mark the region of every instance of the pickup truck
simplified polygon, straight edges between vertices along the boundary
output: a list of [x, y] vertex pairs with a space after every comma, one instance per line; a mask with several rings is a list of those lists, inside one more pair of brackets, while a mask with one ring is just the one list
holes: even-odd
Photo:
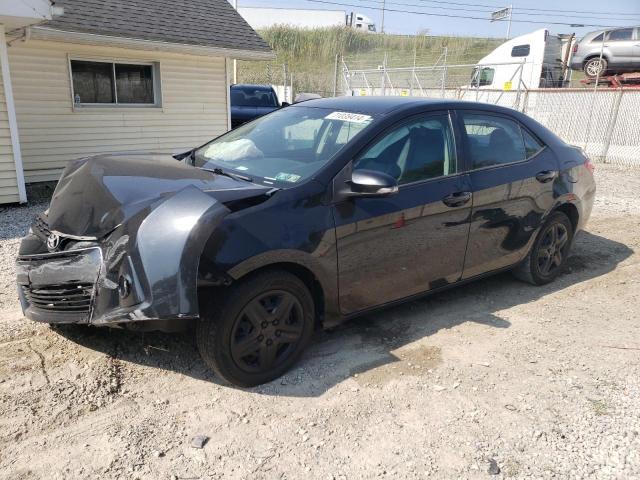
[[289, 105], [285, 101], [281, 105], [273, 88], [269, 85], [259, 85], [237, 84], [230, 87], [231, 125], [234, 128], [280, 108]]

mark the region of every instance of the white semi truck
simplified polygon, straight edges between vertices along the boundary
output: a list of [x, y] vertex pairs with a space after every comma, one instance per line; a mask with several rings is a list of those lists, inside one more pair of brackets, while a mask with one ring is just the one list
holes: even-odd
[[549, 88], [566, 86], [571, 71], [568, 67], [574, 35], [561, 35], [551, 34], [547, 29], [541, 29], [530, 33], [508, 40], [479, 61], [473, 72], [469, 87], [484, 89], [499, 89], [504, 90], [517, 89], [518, 85], [523, 88]]
[[339, 26], [345, 26], [371, 33], [376, 33], [376, 27], [370, 18], [360, 13], [340, 10], [300, 9], [255, 7], [239, 7], [238, 11], [251, 27], [255, 29], [262, 29], [277, 25], [283, 25], [306, 29]]

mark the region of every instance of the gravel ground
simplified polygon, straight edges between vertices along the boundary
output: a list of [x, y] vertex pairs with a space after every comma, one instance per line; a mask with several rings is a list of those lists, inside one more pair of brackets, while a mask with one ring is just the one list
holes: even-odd
[[[44, 204], [0, 210], [0, 478], [155, 478], [376, 478], [640, 478], [640, 225], [640, 172], [597, 166], [598, 198], [588, 229], [579, 236], [566, 273], [553, 284], [537, 288], [516, 281], [507, 273], [353, 321], [329, 332], [321, 332], [299, 367], [278, 381], [255, 389], [236, 389], [218, 384], [198, 357], [191, 334], [170, 335], [78, 328], [53, 329], [25, 321], [18, 310], [13, 279], [17, 239], [27, 228], [31, 218]], [[202, 449], [190, 446], [197, 434], [209, 437]]]

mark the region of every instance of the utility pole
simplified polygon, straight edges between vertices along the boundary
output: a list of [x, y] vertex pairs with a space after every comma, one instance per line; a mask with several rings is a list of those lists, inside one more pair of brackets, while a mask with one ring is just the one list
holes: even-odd
[[381, 33], [384, 33], [384, 29], [385, 13], [385, 0], [382, 0], [382, 4], [381, 7], [382, 11], [381, 20]]
[[507, 33], [507, 40], [511, 39], [510, 38], [511, 25], [512, 21], [512, 18], [513, 4], [509, 5], [509, 15]]

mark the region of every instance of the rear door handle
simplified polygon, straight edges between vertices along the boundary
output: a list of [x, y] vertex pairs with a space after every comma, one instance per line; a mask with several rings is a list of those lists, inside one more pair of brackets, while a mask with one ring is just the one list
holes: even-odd
[[536, 178], [539, 182], [543, 183], [547, 183], [551, 181], [556, 178], [558, 172], [554, 171], [546, 170], [548, 171], [542, 171], [537, 174], [536, 173]]
[[443, 198], [442, 200], [444, 204], [450, 207], [456, 207], [464, 205], [470, 201], [472, 197], [472, 193], [464, 191], [462, 192], [456, 192], [449, 195]]

